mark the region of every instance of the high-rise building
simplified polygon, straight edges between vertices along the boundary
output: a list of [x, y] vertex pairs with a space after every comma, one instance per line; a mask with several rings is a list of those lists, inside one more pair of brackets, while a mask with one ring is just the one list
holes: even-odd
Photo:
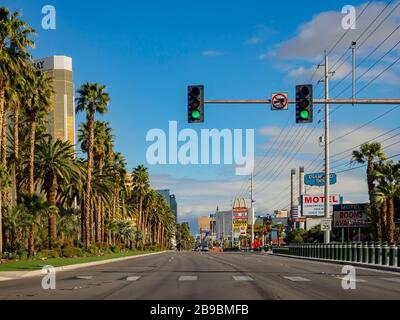
[[177, 223], [178, 219], [178, 208], [177, 204], [176, 197], [175, 195], [170, 195], [170, 206], [173, 212], [174, 212], [175, 220]]
[[36, 60], [35, 63], [36, 68], [44, 71], [50, 75], [53, 79], [53, 84], [55, 93], [52, 110], [49, 115], [49, 132], [54, 139], [59, 139], [63, 141], [69, 140], [75, 146], [75, 122], [74, 93], [74, 89], [72, 67], [72, 58], [64, 56], [52, 56], [50, 57]]
[[171, 208], [173, 210], [176, 221], [177, 223], [178, 221], [178, 207], [175, 195], [171, 195], [169, 189], [164, 189], [162, 190], [157, 190], [157, 192], [161, 195], [162, 195], [166, 202]]
[[210, 232], [210, 228], [211, 218], [206, 216], [199, 216], [197, 219], [198, 229], [198, 233], [202, 239], [204, 233]]

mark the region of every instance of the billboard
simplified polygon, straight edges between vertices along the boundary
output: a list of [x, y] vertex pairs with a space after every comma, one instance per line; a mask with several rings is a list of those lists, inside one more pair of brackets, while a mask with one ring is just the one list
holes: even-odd
[[[324, 205], [325, 199], [324, 195], [304, 195], [301, 197], [302, 211], [303, 216], [307, 217], [323, 217], [324, 215]], [[341, 200], [341, 196], [339, 195], [331, 195], [330, 198], [330, 213], [332, 214], [333, 210], [332, 205], [336, 205], [340, 204]]]
[[239, 238], [241, 236], [246, 236], [247, 234], [248, 220], [248, 209], [234, 209], [232, 212], [232, 223], [233, 237]]
[[334, 219], [334, 228], [349, 228], [353, 227], [360, 228], [364, 228], [368, 226], [367, 219], [367, 212], [368, 204], [343, 204], [339, 205], [333, 205]]
[[[304, 179], [304, 183], [307, 185], [312, 186], [317, 186], [321, 187], [325, 185], [325, 173], [311, 173], [313, 174], [309, 174], [305, 175]], [[333, 185], [337, 183], [337, 176], [335, 173], [331, 173], [330, 176], [330, 184]]]

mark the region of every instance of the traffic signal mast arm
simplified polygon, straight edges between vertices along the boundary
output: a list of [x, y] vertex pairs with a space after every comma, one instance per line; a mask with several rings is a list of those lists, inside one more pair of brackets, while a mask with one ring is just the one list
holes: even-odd
[[[327, 102], [330, 104], [350, 104], [348, 105], [357, 104], [387, 104], [389, 105], [400, 104], [400, 98], [396, 99], [354, 99], [356, 100], [351, 99], [328, 99], [327, 101], [324, 99], [314, 99], [312, 104], [324, 104]], [[207, 104], [271, 104], [271, 99], [264, 100], [205, 100], [204, 103]], [[288, 104], [296, 104], [296, 100], [288, 100]]]

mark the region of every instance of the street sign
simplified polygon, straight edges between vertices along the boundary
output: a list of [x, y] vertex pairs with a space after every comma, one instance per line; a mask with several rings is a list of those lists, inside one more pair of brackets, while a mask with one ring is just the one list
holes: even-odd
[[358, 228], [363, 228], [368, 227], [367, 218], [367, 212], [368, 204], [343, 204], [339, 205], [333, 205], [334, 219], [334, 228], [351, 228], [353, 227]]
[[[304, 195], [303, 194], [301, 204], [302, 202], [302, 210], [303, 216], [308, 217], [306, 216], [317, 217], [324, 217], [325, 213], [324, 212], [324, 202], [325, 198], [324, 195]], [[334, 212], [333, 211], [332, 205], [339, 204], [340, 204], [341, 199], [340, 195], [331, 195], [330, 198], [330, 212]]]
[[[313, 173], [311, 174], [306, 174], [304, 177], [304, 183], [309, 186], [317, 186], [321, 187], [325, 185], [325, 173]], [[337, 183], [337, 176], [335, 173], [331, 173], [330, 176], [330, 184], [333, 185]]]
[[274, 93], [273, 95], [272, 93], [271, 104], [271, 109], [272, 111], [281, 110], [288, 110], [288, 102], [289, 102], [287, 93]]
[[331, 231], [332, 229], [332, 220], [330, 219], [321, 219], [321, 231]]

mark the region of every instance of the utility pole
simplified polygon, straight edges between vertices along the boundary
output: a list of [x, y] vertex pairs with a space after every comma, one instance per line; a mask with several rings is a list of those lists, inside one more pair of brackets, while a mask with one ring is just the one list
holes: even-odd
[[290, 211], [290, 218], [291, 218], [293, 222], [291, 224], [292, 229], [295, 229], [294, 214], [296, 203], [296, 199], [295, 195], [296, 195], [295, 189], [296, 179], [296, 169], [292, 169], [291, 172], [291, 192]]
[[[325, 100], [326, 98], [325, 107], [325, 186], [324, 209], [324, 214], [325, 218], [330, 218], [330, 143], [329, 110], [329, 101], [328, 103], [329, 95], [329, 59], [325, 51], [325, 66], [324, 64], [325, 70]], [[324, 244], [330, 243], [330, 231], [324, 231]]]
[[356, 95], [355, 90], [356, 89], [355, 86], [356, 68], [356, 47], [357, 43], [353, 41], [352, 44], [351, 48], [352, 50], [352, 95], [353, 105], [354, 107], [354, 102], [356, 98], [355, 95]]
[[251, 173], [251, 177], [250, 182], [251, 180], [250, 188], [250, 192], [251, 210], [251, 240], [250, 242], [251, 252], [253, 252], [254, 233], [254, 219], [253, 196], [253, 170]]

